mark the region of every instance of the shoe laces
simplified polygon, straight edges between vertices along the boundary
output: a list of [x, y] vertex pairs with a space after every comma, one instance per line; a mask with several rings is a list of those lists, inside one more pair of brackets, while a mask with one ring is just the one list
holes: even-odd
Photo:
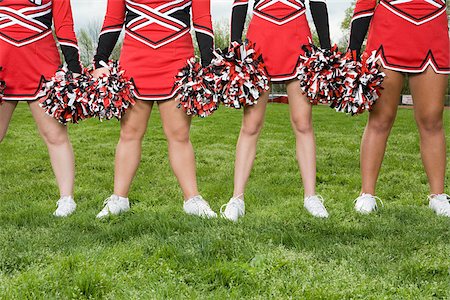
[[71, 197], [69, 196], [64, 196], [66, 197], [62, 197], [56, 202], [56, 206], [58, 207], [63, 203], [68, 202]]
[[221, 215], [225, 215], [226, 208], [229, 206], [238, 210], [239, 214], [243, 214], [243, 211], [239, 204], [238, 206], [238, 204], [237, 201], [242, 199], [238, 198], [239, 196], [238, 197], [234, 197], [227, 203], [221, 206], [220, 211]]
[[196, 206], [199, 211], [203, 211], [207, 210], [207, 211], [211, 210], [211, 209], [206, 201], [200, 196], [196, 196], [192, 198], [191, 199], [191, 200]]
[[324, 206], [324, 204], [323, 204], [325, 200], [324, 199], [321, 195], [314, 195], [306, 197], [305, 201], [307, 201], [312, 198], [316, 198], [320, 201], [319, 202], [315, 201], [309, 202], [312, 206], [314, 208], [323, 208]]
[[378, 197], [370, 194], [366, 194], [364, 193], [358, 197], [354, 200], [354, 203], [356, 203], [358, 199], [363, 198], [374, 198], [375, 200], [375, 204], [377, 207], [377, 202], [379, 202], [383, 208], [384, 206], [384, 205], [383, 201]]
[[[450, 197], [448, 194], [430, 194], [432, 195], [428, 195], [428, 200], [431, 201], [433, 199], [444, 202], [445, 201], [449, 201]], [[442, 200], [440, 199], [436, 199], [436, 195], [437, 196], [444, 196], [446, 197]]]

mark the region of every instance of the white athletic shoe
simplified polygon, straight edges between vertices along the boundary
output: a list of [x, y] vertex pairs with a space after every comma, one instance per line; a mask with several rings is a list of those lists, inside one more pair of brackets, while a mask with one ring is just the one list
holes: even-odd
[[112, 195], [104, 201], [104, 208], [98, 213], [96, 217], [98, 218], [102, 218], [111, 215], [117, 215], [124, 212], [128, 211], [130, 208], [129, 199], [115, 195]]
[[67, 196], [60, 198], [57, 202], [57, 208], [53, 214], [54, 216], [59, 217], [66, 217], [70, 215], [74, 212], [76, 208], [76, 204], [72, 196]]
[[199, 216], [205, 218], [216, 218], [217, 214], [211, 209], [208, 203], [202, 198], [203, 197], [199, 195], [191, 198], [185, 201], [183, 207], [184, 210], [187, 214], [192, 215]]
[[243, 217], [245, 213], [245, 202], [241, 199], [237, 197], [234, 197], [230, 199], [228, 203], [223, 205], [220, 210], [221, 217], [222, 217], [231, 221], [236, 222], [237, 222], [239, 217]]
[[305, 197], [304, 202], [304, 206], [305, 208], [312, 216], [320, 218], [328, 218], [329, 215], [323, 203], [324, 201], [323, 197], [319, 195], [315, 195], [311, 196]]
[[359, 197], [354, 200], [355, 204], [354, 209], [358, 212], [362, 214], [368, 214], [378, 209], [377, 200], [380, 201], [380, 202], [383, 207], [383, 203], [380, 198], [372, 195], [363, 193]]
[[436, 195], [432, 195], [428, 196], [429, 202], [429, 207], [439, 216], [443, 216], [450, 217], [450, 204], [449, 199], [450, 201], [450, 196], [446, 194], [434, 194]]

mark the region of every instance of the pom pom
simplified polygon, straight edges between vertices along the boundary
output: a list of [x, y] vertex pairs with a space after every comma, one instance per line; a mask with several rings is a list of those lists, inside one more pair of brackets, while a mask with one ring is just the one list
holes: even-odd
[[180, 102], [178, 107], [183, 109], [187, 115], [190, 115], [202, 117], [206, 117], [212, 114], [218, 108], [219, 102], [218, 97], [215, 91], [215, 76], [213, 72], [213, 68], [211, 65], [207, 67], [203, 68], [200, 63], [197, 62], [195, 58], [192, 58], [187, 61], [187, 65], [182, 69], [180, 71], [176, 77], [177, 80], [175, 85], [179, 87], [178, 94], [176, 100]]
[[337, 101], [340, 96], [339, 73], [341, 62], [341, 54], [338, 50], [338, 48], [335, 44], [331, 49], [321, 49], [312, 44], [301, 47], [305, 50], [305, 55], [300, 56], [301, 63], [298, 69], [299, 76], [298, 77], [302, 91], [306, 94], [311, 104], [325, 103], [329, 104]]
[[[4, 96], [4, 90], [6, 89], [6, 85], [5, 81], [4, 81], [0, 79], [0, 105], [5, 101], [3, 100], [2, 100]], [[0, 67], [0, 72], [2, 71], [2, 67]]]
[[340, 99], [331, 105], [336, 111], [343, 112], [353, 115], [362, 113], [365, 111], [371, 111], [375, 103], [379, 97], [382, 89], [381, 85], [384, 79], [385, 75], [379, 68], [376, 63], [375, 52], [370, 55], [367, 53], [362, 54], [361, 61], [357, 61], [355, 52], [348, 52], [344, 57], [342, 63], [342, 74], [344, 78], [341, 83], [342, 95]]
[[125, 71], [120, 66], [118, 62], [111, 61], [103, 66], [109, 69], [110, 75], [105, 74], [98, 78], [93, 78], [91, 74], [93, 70], [91, 69], [85, 71], [90, 74], [90, 84], [89, 89], [90, 105], [91, 111], [93, 116], [98, 117], [101, 121], [115, 118], [119, 120], [123, 117], [127, 109], [136, 104], [136, 102], [132, 94], [134, 87], [133, 83], [124, 75]]
[[245, 106], [250, 106], [255, 105], [263, 92], [269, 90], [269, 77], [265, 69], [262, 57], [254, 48], [254, 46], [251, 42], [247, 41], [242, 44], [233, 42], [227, 53], [219, 53], [212, 63], [216, 77], [216, 90], [225, 106], [239, 109]]
[[87, 86], [86, 82], [87, 80], [86, 76], [82, 75], [74, 79], [73, 73], [65, 68], [60, 68], [50, 80], [44, 83], [42, 89], [39, 94], [40, 100], [39, 99], [40, 105], [45, 111], [49, 115], [53, 117], [61, 123], [65, 125], [70, 122], [75, 123], [90, 117], [90, 109], [87, 97], [83, 97], [82, 89]]

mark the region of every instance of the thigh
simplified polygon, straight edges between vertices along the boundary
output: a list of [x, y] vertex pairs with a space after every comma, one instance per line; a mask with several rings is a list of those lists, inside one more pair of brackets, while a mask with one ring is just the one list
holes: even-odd
[[0, 136], [2, 136], [5, 134], [11, 119], [13, 113], [16, 107], [18, 102], [16, 101], [6, 101], [1, 105], [0, 106]]
[[166, 101], [158, 102], [158, 107], [160, 112], [163, 128], [166, 135], [181, 134], [187, 134], [189, 133], [192, 117], [187, 115], [182, 109], [178, 108], [178, 102], [173, 99]]
[[415, 113], [416, 117], [431, 117], [442, 118], [444, 108], [445, 94], [448, 88], [448, 75], [434, 73], [436, 72], [429, 66], [426, 71], [420, 74], [411, 75], [409, 79], [411, 93], [413, 98]]
[[148, 101], [136, 100], [136, 104], [132, 107], [128, 109], [124, 115], [121, 120], [121, 130], [122, 134], [127, 133], [131, 133], [129, 134], [143, 136], [147, 129], [148, 123], [151, 113], [153, 106], [153, 101]]
[[403, 86], [405, 76], [401, 73], [387, 69], [381, 69], [386, 75], [383, 82], [382, 87], [381, 94], [370, 113], [369, 120], [380, 117], [395, 118], [399, 103], [401, 93]]
[[61, 134], [67, 134], [67, 127], [58, 122], [57, 120], [50, 116], [46, 114], [44, 110], [39, 106], [39, 101], [28, 102], [29, 107], [37, 125], [38, 129], [40, 133], [43, 137], [50, 137], [48, 136], [55, 137]]
[[265, 113], [270, 93], [270, 91], [266, 91], [261, 94], [257, 104], [252, 106], [245, 106], [244, 109], [243, 124], [244, 126], [251, 125], [259, 125], [261, 126], [264, 121]]
[[312, 117], [312, 106], [309, 101], [307, 97], [300, 88], [300, 84], [298, 80], [291, 80], [286, 85], [288, 95], [291, 120], [294, 122], [301, 120], [304, 121], [310, 121]]

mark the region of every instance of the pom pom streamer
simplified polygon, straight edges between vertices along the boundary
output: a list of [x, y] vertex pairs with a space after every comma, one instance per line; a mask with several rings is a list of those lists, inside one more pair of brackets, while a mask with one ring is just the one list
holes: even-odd
[[87, 97], [83, 97], [83, 95], [87, 86], [87, 77], [81, 74], [78, 78], [74, 78], [73, 73], [65, 68], [60, 68], [50, 80], [44, 83], [42, 89], [39, 94], [40, 100], [39, 99], [40, 105], [48, 115], [52, 116], [62, 124], [66, 125], [68, 122], [77, 123], [81, 120], [89, 118], [91, 113]]
[[[113, 118], [120, 120], [128, 109], [136, 103], [132, 93], [134, 86], [132, 82], [127, 78], [125, 76], [125, 71], [121, 69], [119, 63], [111, 61], [109, 63], [104, 65], [109, 71], [109, 75], [104, 75], [98, 78], [94, 78], [90, 75], [89, 91], [88, 91], [91, 113], [94, 116], [101, 120], [109, 120]], [[93, 70], [86, 70], [86, 73], [91, 74]]]
[[355, 59], [356, 55], [355, 52], [348, 52], [344, 57], [341, 64], [342, 80], [341, 84], [342, 94], [339, 100], [332, 104], [331, 107], [334, 108], [339, 112], [344, 112], [353, 115], [362, 113], [365, 111], [371, 111], [380, 94], [382, 88], [381, 85], [384, 79], [385, 75], [379, 68], [376, 63], [375, 52], [370, 55], [368, 53], [364, 53], [361, 58], [361, 62]]
[[216, 88], [217, 92], [225, 106], [239, 109], [245, 106], [251, 106], [257, 104], [258, 100], [263, 92], [269, 90], [269, 77], [265, 69], [262, 57], [254, 48], [254, 46], [251, 42], [247, 41], [242, 44], [233, 42], [227, 53], [218, 53], [212, 63], [213, 68], [216, 75]]
[[[0, 78], [0, 105], [5, 101], [3, 100], [2, 100], [4, 96], [4, 90], [6, 89], [6, 85], [5, 81], [1, 80], [1, 76]], [[2, 71], [2, 67], [0, 65], [0, 72]]]
[[300, 56], [301, 63], [298, 69], [299, 76], [298, 77], [302, 91], [306, 94], [311, 104], [316, 105], [319, 103], [332, 103], [337, 101], [340, 96], [340, 86], [339, 82], [340, 76], [341, 54], [338, 50], [338, 48], [335, 44], [331, 49], [321, 49], [312, 44], [303, 46], [306, 55]]
[[193, 116], [206, 117], [212, 114], [218, 107], [219, 103], [218, 96], [216, 93], [216, 78], [214, 74], [213, 66], [208, 66], [204, 68], [197, 62], [195, 58], [192, 58], [187, 61], [187, 65], [182, 69], [180, 71], [176, 77], [177, 80], [175, 84], [179, 89], [177, 99], [180, 102], [178, 107], [183, 109], [187, 115]]

